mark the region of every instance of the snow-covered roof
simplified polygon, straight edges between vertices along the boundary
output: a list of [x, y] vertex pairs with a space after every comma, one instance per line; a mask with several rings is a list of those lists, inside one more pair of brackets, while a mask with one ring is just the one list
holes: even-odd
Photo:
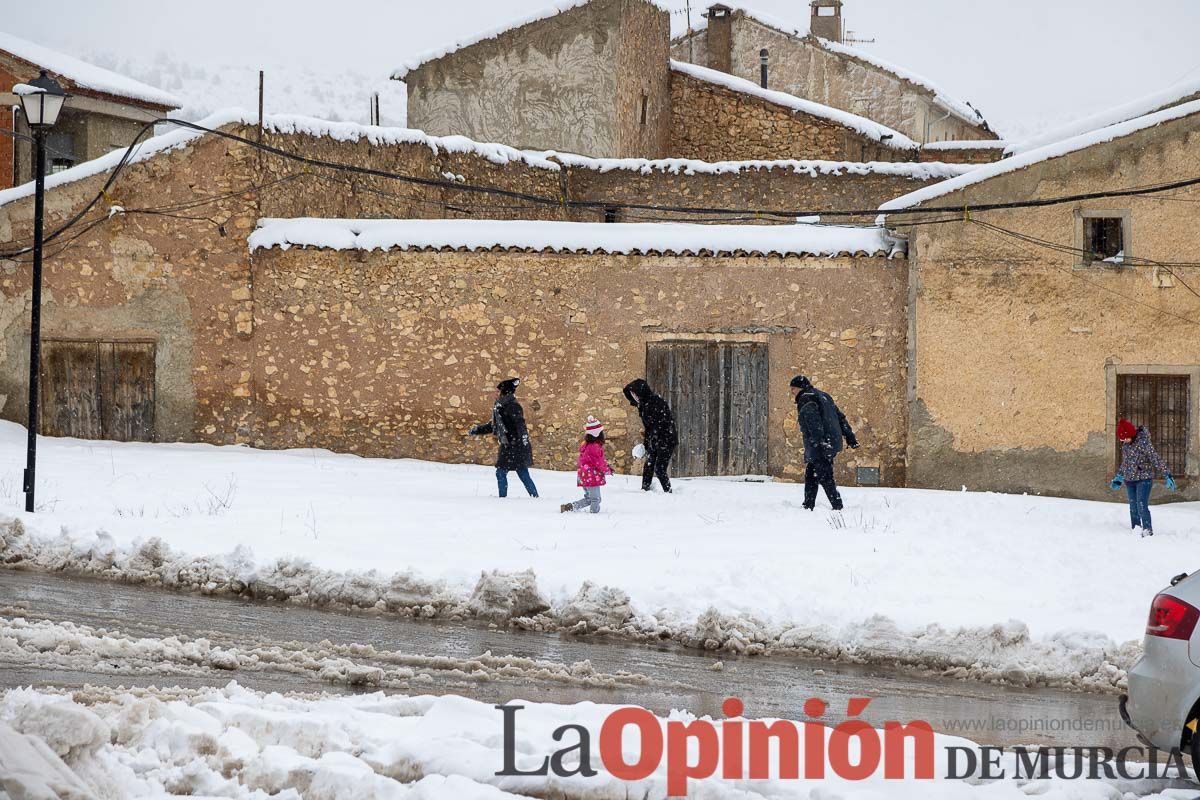
[[814, 36], [813, 39], [823, 48], [833, 53], [860, 60], [921, 88], [932, 94], [937, 104], [961, 120], [975, 126], [982, 126], [987, 124], [982, 114], [971, 105], [955, 98], [939, 86], [928, 79], [867, 52], [836, 42]]
[[768, 102], [829, 121], [851, 129], [869, 139], [897, 149], [916, 149], [919, 145], [904, 134], [867, 118], [779, 91], [764, 89], [755, 83], [726, 73], [693, 64], [672, 60], [670, 64], [671, 69], [703, 81], [719, 85], [740, 93], [754, 96]]
[[[980, 112], [968, 104], [956, 99], [931, 80], [861, 50], [811, 35], [807, 24], [801, 26], [734, 2], [726, 2], [722, 0], [721, 4], [760, 24], [785, 34], [800, 38], [809, 37], [822, 47], [832, 52], [861, 60], [877, 68], [920, 87], [931, 93], [937, 103], [949, 112], [972, 125], [985, 125], [986, 121]], [[705, 30], [709, 25], [706, 17], [692, 27], [693, 33]], [[676, 41], [687, 39], [685, 35]]]
[[[393, 71], [391, 77], [396, 80], [404, 80], [408, 73], [427, 63], [444, 57], [450, 54], [481, 42], [496, 38], [508, 32], [535, 22], [550, 18], [592, 2], [594, 0], [559, 0], [553, 4], [533, 13], [511, 21], [502, 26], [489, 29], [455, 41], [446, 45], [428, 50], [407, 59]], [[665, 11], [671, 11], [666, 5], [658, 0], [640, 0]]]
[[1192, 78], [1175, 83], [1168, 87], [1135, 100], [1046, 131], [1024, 140], [1009, 143], [1005, 154], [1019, 154], [1083, 134], [1152, 113], [1200, 94], [1200, 78]]
[[982, 150], [1008, 148], [1010, 142], [1003, 140], [947, 140], [943, 141], [930, 142], [923, 145], [921, 149], [938, 151], [945, 150]]
[[[408, 144], [423, 144], [435, 152], [470, 153], [501, 165], [518, 162], [531, 167], [560, 172], [561, 166], [537, 154], [524, 152], [501, 144], [476, 142], [462, 136], [432, 136], [414, 129], [365, 125], [347, 122], [335, 122], [297, 115], [268, 115], [264, 116], [264, 130], [273, 133], [326, 137], [341, 141], [358, 141], [364, 139], [377, 146]], [[119, 148], [104, 155], [44, 178], [47, 189], [75, 182], [114, 169], [124, 156], [125, 148]], [[136, 163], [187, 145], [206, 134], [189, 128], [179, 128], [144, 140], [137, 146], [129, 163]], [[231, 125], [257, 125], [257, 113], [234, 108], [216, 112], [194, 123], [205, 128], [216, 129]], [[0, 192], [0, 206], [34, 194], [34, 183], [30, 182]]]
[[595, 223], [507, 220], [483, 220], [263, 218], [249, 238], [250, 250], [298, 246], [343, 250], [461, 250], [517, 250], [534, 252], [636, 254], [826, 256], [852, 255], [891, 256], [897, 252], [895, 243], [883, 228], [809, 225], [709, 225], [682, 223]]
[[131, 99], [168, 108], [178, 108], [183, 104], [174, 95], [149, 85], [6, 33], [0, 31], [0, 50], [67, 80], [76, 87], [112, 96]]
[[[802, 26], [798, 26], [793, 23], [734, 2], [722, 2], [718, 3], [727, 7], [732, 11], [739, 12], [743, 15], [756, 21], [763, 25], [792, 36], [801, 37], [807, 36], [809, 32], [807, 22]], [[708, 26], [708, 17], [702, 14], [697, 23], [692, 26], [693, 33], [705, 30]]]
[[553, 151], [532, 153], [535, 157], [551, 159], [571, 168], [593, 170], [598, 172], [627, 171], [648, 174], [655, 172], [690, 175], [725, 174], [752, 171], [788, 171], [809, 176], [882, 175], [909, 178], [913, 180], [939, 180], [957, 176], [979, 166], [975, 164], [960, 164], [937, 162], [859, 162], [820, 160], [742, 160], [711, 162], [691, 159], [597, 158]]
[[880, 206], [880, 224], [888, 212], [910, 208], [925, 202], [1002, 175], [1145, 130], [1167, 122], [1200, 113], [1200, 100], [1197, 100], [1057, 142], [996, 162], [982, 165], [961, 176], [917, 190], [894, 199]]

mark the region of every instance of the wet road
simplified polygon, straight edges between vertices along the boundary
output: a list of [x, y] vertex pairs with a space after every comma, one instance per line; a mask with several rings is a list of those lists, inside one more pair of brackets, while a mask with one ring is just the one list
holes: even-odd
[[[1126, 746], [1136, 742], [1118, 719], [1115, 696], [999, 687], [886, 670], [778, 657], [717, 656], [668, 644], [648, 644], [489, 628], [471, 624], [378, 617], [221, 597], [207, 597], [139, 586], [45, 574], [0, 570], [0, 604], [5, 616], [73, 623], [149, 638], [208, 638], [215, 646], [243, 648], [271, 645], [290, 651], [324, 652], [342, 645], [372, 645], [376, 650], [468, 661], [486, 652], [565, 664], [587, 661], [596, 672], [618, 676], [597, 686], [517, 669], [497, 669], [482, 679], [452, 668], [427, 669], [406, 693], [457, 693], [492, 703], [515, 699], [567, 703], [589, 700], [606, 703], [636, 703], [661, 714], [677, 708], [720, 717], [722, 699], [734, 695], [744, 700], [747, 716], [801, 718], [803, 700], [818, 696], [830, 704], [829, 721], [842, 718], [850, 697], [874, 697], [863, 717], [877, 725], [886, 720], [927, 720], [937, 731], [958, 734], [985, 744], [1025, 744]], [[70, 666], [5, 662], [0, 655], [0, 689], [26, 685], [76, 688], [86, 684], [112, 686], [224, 686], [230, 679], [259, 690], [314, 692], [356, 690], [324, 679], [318, 673], [272, 669], [269, 663], [252, 670], [197, 669], [186, 675], [162, 674], [110, 662]]]

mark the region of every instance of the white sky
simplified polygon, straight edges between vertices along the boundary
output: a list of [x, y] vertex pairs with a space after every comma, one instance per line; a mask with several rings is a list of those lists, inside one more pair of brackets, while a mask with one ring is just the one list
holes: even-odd
[[[1200, 52], [1193, 41], [1200, 30], [1200, 0], [845, 0], [846, 25], [860, 37], [878, 40], [862, 47], [935, 81], [960, 98], [972, 101], [1006, 136], [1025, 134], [1138, 97], [1188, 76], [1200, 80]], [[78, 56], [104, 51], [135, 62], [150, 62], [161, 52], [202, 65], [290, 66], [384, 77], [403, 58], [504, 23], [548, 5], [545, 0], [205, 0], [0, 0], [0, 28]], [[807, 0], [744, 0], [764, 12], [805, 25], [809, 12]], [[672, 7], [682, 9], [686, 0], [666, 0]], [[677, 27], [683, 27], [683, 13], [674, 15]]]

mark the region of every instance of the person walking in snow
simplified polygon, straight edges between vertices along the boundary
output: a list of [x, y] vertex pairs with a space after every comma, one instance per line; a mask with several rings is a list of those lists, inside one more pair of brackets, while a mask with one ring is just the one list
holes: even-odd
[[507, 497], [508, 471], [515, 471], [531, 497], [538, 498], [538, 491], [529, 473], [529, 468], [532, 464], [532, 448], [522, 409], [515, 396], [516, 390], [520, 383], [520, 378], [510, 378], [498, 384], [490, 422], [477, 424], [468, 430], [469, 435], [495, 435], [499, 445], [496, 463], [496, 475], [499, 497]]
[[593, 416], [589, 415], [585, 425], [585, 436], [579, 450], [577, 474], [577, 485], [584, 489], [583, 499], [560, 505], [560, 512], [564, 513], [590, 508], [590, 513], [598, 513], [600, 509], [601, 497], [600, 487], [606, 484], [606, 476], [613, 474], [613, 470], [606, 461], [604, 454], [605, 437], [602, 423]]
[[843, 443], [855, 450], [859, 445], [852, 428], [830, 395], [815, 388], [807, 376], [797, 375], [789, 384], [797, 406], [797, 420], [803, 438], [804, 458], [806, 462], [804, 508], [811, 511], [815, 508], [818, 485], [823, 488], [833, 510], [839, 511], [844, 507], [834, 477], [834, 458], [843, 448]]
[[1110, 483], [1110, 488], [1115, 491], [1125, 486], [1130, 510], [1131, 528], [1143, 537], [1153, 535], [1149, 501], [1155, 475], [1160, 472], [1164, 475], [1166, 488], [1170, 491], [1175, 491], [1176, 485], [1169, 468], [1154, 449], [1150, 436], [1145, 427], [1135, 425], [1127, 419], [1119, 419], [1116, 434], [1121, 444], [1122, 460], [1117, 474]]
[[669, 464], [678, 443], [678, 436], [674, 417], [668, 404], [663, 398], [655, 393], [644, 379], [638, 378], [626, 385], [622, 391], [630, 404], [637, 408], [644, 428], [643, 442], [633, 449], [634, 458], [645, 458], [642, 483], [642, 491], [651, 491], [653, 477], [657, 476], [663, 491], [669, 494], [672, 490], [668, 472]]

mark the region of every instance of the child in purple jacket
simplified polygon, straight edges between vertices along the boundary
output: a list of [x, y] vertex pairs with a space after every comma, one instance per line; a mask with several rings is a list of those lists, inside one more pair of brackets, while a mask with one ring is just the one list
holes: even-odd
[[591, 513], [599, 513], [601, 498], [600, 487], [606, 484], [606, 476], [614, 473], [604, 457], [604, 436], [602, 423], [593, 416], [588, 416], [585, 428], [585, 439], [581, 445], [578, 460], [577, 485], [584, 488], [584, 497], [580, 500], [560, 505], [560, 512], [579, 511], [586, 507], [590, 508]]
[[1154, 449], [1148, 432], [1144, 427], [1136, 426], [1127, 419], [1120, 419], [1117, 425], [1117, 438], [1121, 443], [1122, 461], [1118, 472], [1109, 487], [1117, 491], [1124, 485], [1129, 500], [1131, 527], [1143, 537], [1154, 535], [1148, 502], [1156, 474], [1160, 472], [1164, 475], [1166, 488], [1171, 491], [1176, 490], [1176, 485], [1168, 467]]

